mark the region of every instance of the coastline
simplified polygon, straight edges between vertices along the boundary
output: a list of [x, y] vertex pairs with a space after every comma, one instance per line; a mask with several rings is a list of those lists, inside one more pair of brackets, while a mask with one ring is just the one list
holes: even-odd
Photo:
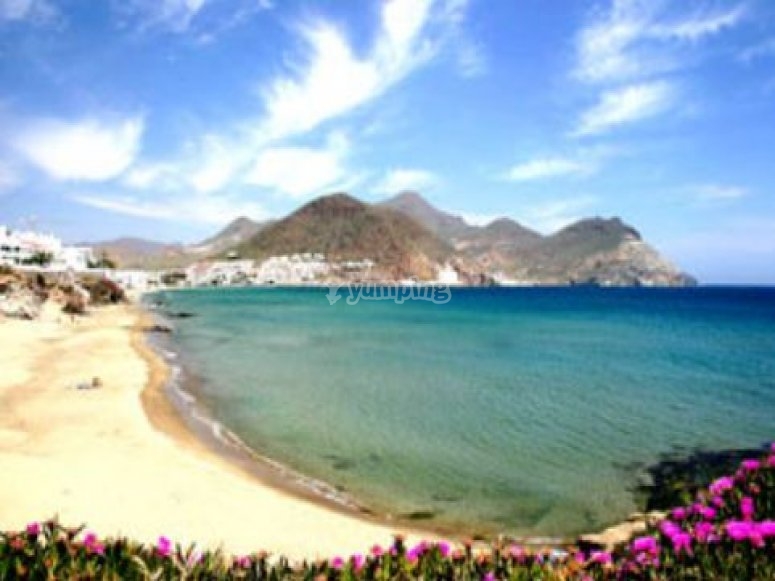
[[[0, 471], [6, 476], [0, 490], [0, 530], [20, 530], [29, 522], [58, 516], [67, 525], [83, 524], [102, 535], [126, 535], [151, 544], [162, 534], [185, 545], [194, 542], [201, 547], [221, 547], [234, 554], [263, 550], [295, 559], [308, 559], [367, 551], [373, 544], [389, 545], [395, 533], [408, 534], [405, 526], [381, 523], [315, 496], [288, 491], [281, 480], [273, 482], [220, 455], [191, 430], [164, 391], [171, 370], [146, 341], [143, 330], [150, 316], [137, 305], [100, 308], [75, 323], [51, 309], [41, 321], [2, 321], [3, 376], [0, 385]], [[91, 376], [101, 377], [103, 388], [93, 390], [66, 389]]]

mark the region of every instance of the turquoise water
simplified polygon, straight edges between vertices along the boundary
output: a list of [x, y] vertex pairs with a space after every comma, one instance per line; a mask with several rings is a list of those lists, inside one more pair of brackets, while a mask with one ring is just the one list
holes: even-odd
[[593, 530], [622, 518], [635, 509], [632, 489], [639, 477], [633, 463], [648, 464], [676, 448], [727, 448], [759, 445], [775, 436], [775, 289], [713, 288], [681, 289], [606, 289], [578, 288], [453, 289], [449, 303], [368, 301], [328, 303], [325, 289], [214, 289], [156, 294], [170, 311], [193, 311], [195, 317], [176, 320], [174, 341], [184, 355], [190, 372], [202, 379], [196, 395], [212, 415], [253, 448], [296, 469], [341, 488], [368, 507], [385, 514], [429, 513], [431, 525], [455, 525], [470, 533], [500, 531], [520, 535], [562, 536]]

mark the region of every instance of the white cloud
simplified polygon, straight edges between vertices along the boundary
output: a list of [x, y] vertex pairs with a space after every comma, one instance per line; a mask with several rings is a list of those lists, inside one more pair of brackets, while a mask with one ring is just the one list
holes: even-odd
[[0, 194], [13, 190], [21, 183], [21, 177], [16, 169], [10, 163], [0, 160]]
[[745, 63], [749, 63], [760, 58], [764, 58], [772, 56], [775, 56], [775, 37], [773, 37], [749, 47], [739, 53], [739, 59]]
[[197, 192], [213, 192], [221, 189], [229, 183], [234, 175], [245, 161], [246, 152], [239, 146], [231, 145], [217, 135], [207, 135], [202, 138], [198, 158], [200, 163], [189, 173], [188, 182]]
[[169, 189], [174, 187], [176, 183], [176, 176], [177, 170], [174, 164], [168, 163], [140, 163], [132, 166], [126, 173], [123, 178], [122, 182], [127, 186], [134, 189], [147, 189], [151, 187], [161, 189]]
[[0, 22], [5, 21], [26, 21], [36, 23], [43, 23], [48, 22], [56, 18], [59, 13], [51, 3], [46, 0], [0, 0]]
[[680, 68], [684, 57], [678, 49], [685, 50], [687, 43], [696, 43], [704, 38], [713, 36], [737, 25], [746, 15], [745, 4], [738, 4], [723, 11], [697, 10], [690, 14], [683, 14], [679, 17], [672, 17], [666, 14], [668, 10], [678, 5], [660, 0], [613, 0], [609, 11], [596, 11], [589, 23], [581, 30], [576, 39], [577, 59], [574, 75], [585, 82], [624, 82], [650, 75]]
[[547, 157], [534, 159], [514, 166], [506, 172], [504, 178], [509, 181], [520, 182], [531, 181], [565, 176], [582, 175], [589, 175], [595, 171], [596, 167], [590, 162], [567, 158], [559, 157]]
[[372, 189], [374, 193], [391, 196], [406, 191], [426, 192], [437, 186], [441, 182], [437, 175], [429, 171], [420, 169], [398, 168], [388, 171], [385, 175]]
[[173, 221], [182, 223], [187, 222], [216, 225], [220, 226], [241, 215], [249, 216], [254, 219], [264, 219], [267, 215], [263, 207], [259, 204], [222, 196], [217, 197], [207, 196], [183, 197], [170, 197], [164, 200], [151, 200], [129, 196], [79, 194], [70, 197], [73, 201], [88, 206], [116, 213], [145, 218]]
[[602, 93], [599, 102], [590, 109], [583, 113], [576, 129], [573, 133], [574, 136], [585, 136], [603, 133], [615, 127], [621, 126], [652, 117], [665, 111], [671, 106], [675, 96], [675, 91], [671, 85], [665, 81], [654, 82], [631, 85]]
[[498, 219], [505, 217], [501, 214], [483, 214], [463, 212], [457, 213], [467, 224], [477, 226], [485, 226]]
[[269, 189], [277, 193], [294, 198], [306, 197], [341, 186], [348, 176], [348, 171], [345, 162], [350, 147], [349, 142], [343, 134], [331, 134], [324, 148], [318, 149], [303, 147], [279, 147], [263, 149], [258, 155], [245, 178], [245, 183]]
[[133, 15], [139, 19], [139, 29], [142, 31], [150, 29], [162, 29], [180, 33], [187, 31], [193, 21], [210, 0], [130, 0], [130, 2], [120, 5], [120, 9]]
[[340, 31], [331, 24], [320, 21], [301, 28], [302, 37], [309, 50], [308, 63], [299, 67], [300, 72], [297, 76], [277, 78], [261, 91], [266, 109], [266, 116], [260, 127], [262, 138], [269, 140], [292, 136], [312, 130], [324, 122], [353, 110], [372, 100], [403, 79], [412, 71], [429, 60], [434, 52], [433, 42], [423, 38], [422, 33], [430, 19], [432, 0], [392, 0], [382, 6], [380, 31], [370, 53], [364, 58], [360, 58]]
[[558, 199], [540, 203], [532, 203], [517, 214], [523, 217], [526, 224], [540, 232], [547, 234], [553, 233], [570, 224], [583, 218], [590, 208], [596, 204], [598, 200], [595, 196], [584, 195], [567, 198]]
[[133, 162], [138, 152], [145, 124], [141, 117], [131, 117], [116, 121], [108, 121], [89, 118], [76, 121], [66, 121], [55, 119], [46, 119], [29, 122], [11, 140], [12, 146], [31, 163], [56, 180], [71, 180], [102, 181], [114, 178], [123, 173]]
[[717, 184], [704, 184], [690, 188], [690, 189], [698, 201], [709, 202], [716, 202], [736, 200], [746, 196], [748, 193], [747, 189], [738, 186]]
[[472, 78], [481, 76], [487, 73], [488, 67], [487, 61], [483, 47], [479, 44], [463, 38], [459, 45], [457, 53], [458, 68], [462, 76], [466, 78]]

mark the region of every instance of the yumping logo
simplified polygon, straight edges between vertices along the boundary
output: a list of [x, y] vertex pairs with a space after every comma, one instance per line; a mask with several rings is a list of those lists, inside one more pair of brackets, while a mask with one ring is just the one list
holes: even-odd
[[420, 300], [427, 301], [437, 304], [445, 304], [451, 300], [451, 290], [449, 286], [436, 284], [422, 285], [402, 285], [393, 283], [385, 284], [364, 283], [364, 284], [329, 285], [326, 296], [331, 306], [346, 296], [346, 304], [355, 306], [360, 300], [375, 301], [380, 301], [384, 300], [393, 301], [397, 304], [401, 304], [408, 300]]

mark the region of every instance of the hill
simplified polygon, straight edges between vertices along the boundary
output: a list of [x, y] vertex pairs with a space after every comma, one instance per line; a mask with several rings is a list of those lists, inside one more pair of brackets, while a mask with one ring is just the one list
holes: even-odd
[[659, 285], [679, 285], [694, 284], [694, 279], [683, 273], [643, 240], [639, 232], [616, 217], [607, 219], [597, 217], [578, 221], [549, 236], [544, 236], [508, 218], [500, 218], [482, 227], [467, 224], [463, 219], [436, 209], [416, 193], [403, 193], [382, 204], [407, 214], [438, 234], [455, 249], [462, 270], [493, 274], [500, 272], [505, 278], [520, 282], [547, 284], [576, 284], [580, 283], [626, 285], [650, 284]]
[[115, 262], [120, 268], [159, 269], [182, 267], [200, 259], [212, 257], [240, 244], [254, 235], [270, 222], [260, 223], [243, 216], [236, 219], [214, 235], [199, 243], [190, 245], [174, 244], [166, 244], [140, 238], [125, 237], [89, 244], [98, 256], [104, 253]]
[[376, 263], [375, 275], [391, 278], [414, 276], [421, 278], [434, 278], [437, 265], [453, 256], [453, 248], [436, 234], [406, 215], [388, 207], [368, 205], [344, 193], [339, 193], [315, 199], [287, 217], [266, 227], [236, 249], [240, 256], [259, 259], [275, 255], [302, 253], [324, 253], [330, 261], [350, 261], [368, 259]]

